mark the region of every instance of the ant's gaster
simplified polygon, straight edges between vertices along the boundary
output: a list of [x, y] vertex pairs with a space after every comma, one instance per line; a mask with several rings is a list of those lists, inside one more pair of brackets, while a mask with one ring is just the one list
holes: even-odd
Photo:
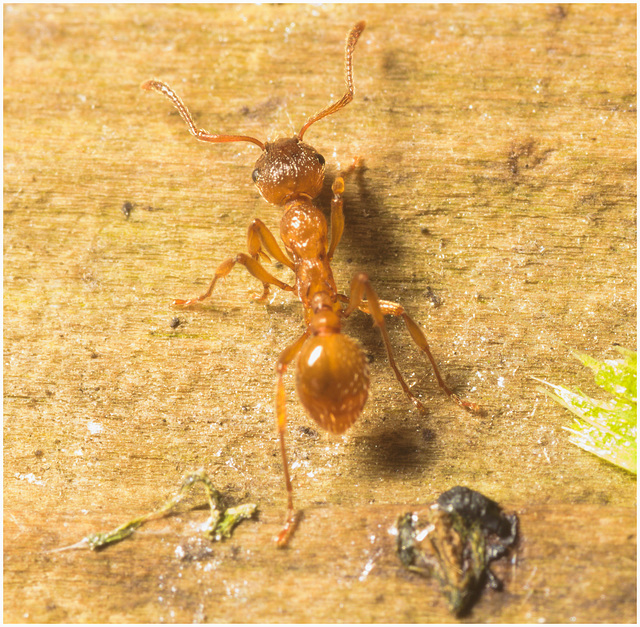
[[[165, 83], [155, 80], [146, 81], [141, 88], [159, 92], [171, 100], [193, 135], [200, 141], [215, 143], [243, 141], [255, 144], [262, 150], [251, 177], [265, 200], [283, 208], [279, 231], [286, 251], [281, 249], [274, 236], [261, 220], [255, 219], [248, 228], [248, 254], [242, 253], [221, 262], [205, 294], [193, 299], [173, 301], [175, 305], [190, 305], [210, 297], [219, 278], [225, 278], [236, 264], [242, 265], [264, 285], [262, 299], [267, 296], [271, 285], [297, 294], [304, 307], [306, 331], [282, 352], [277, 362], [276, 414], [288, 501], [286, 524], [276, 539], [279, 546], [285, 546], [297, 522], [285, 447], [286, 403], [283, 377], [290, 363], [296, 358], [296, 386], [300, 400], [311, 417], [324, 429], [339, 435], [351, 426], [361, 413], [368, 396], [369, 376], [365, 356], [356, 342], [341, 332], [342, 321], [358, 309], [370, 315], [381, 333], [392, 369], [405, 393], [418, 409], [423, 410], [423, 405], [411, 392], [396, 364], [384, 320], [384, 315], [401, 316], [415, 344], [426, 354], [431, 363], [441, 389], [460, 406], [472, 412], [479, 412], [478, 405], [459, 399], [448, 387], [440, 374], [423, 332], [399, 304], [379, 299], [365, 273], [357, 273], [352, 280], [349, 297], [337, 292], [330, 264], [344, 229], [343, 201], [344, 181], [339, 175], [332, 184], [330, 239], [325, 217], [313, 202], [323, 188], [325, 158], [303, 140], [303, 136], [312, 124], [346, 106], [354, 97], [352, 55], [357, 42], [365, 27], [364, 21], [356, 23], [347, 36], [345, 54], [346, 93], [339, 100], [308, 119], [296, 136], [265, 143], [249, 136], [212, 134], [197, 127], [189, 111], [177, 94]], [[295, 275], [293, 285], [286, 284], [267, 271], [259, 261], [271, 257], [291, 269]]]

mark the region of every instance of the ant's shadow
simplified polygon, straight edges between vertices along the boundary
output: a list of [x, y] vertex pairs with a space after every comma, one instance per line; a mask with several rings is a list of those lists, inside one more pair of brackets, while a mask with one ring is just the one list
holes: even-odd
[[[357, 448], [360, 459], [356, 467], [366, 468], [368, 476], [372, 474], [383, 478], [400, 477], [418, 477], [427, 472], [434, 462], [437, 456], [437, 451], [435, 434], [432, 430], [425, 428], [421, 430], [394, 427], [393, 429], [382, 429], [371, 435], [365, 435], [357, 438], [358, 444]], [[393, 419], [393, 423], [397, 425], [398, 421]]]

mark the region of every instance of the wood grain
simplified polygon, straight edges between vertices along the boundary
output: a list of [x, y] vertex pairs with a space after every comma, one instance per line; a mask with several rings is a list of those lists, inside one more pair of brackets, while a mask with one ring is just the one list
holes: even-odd
[[[636, 618], [636, 479], [569, 444], [563, 428], [571, 418], [539, 392], [531, 375], [596, 393], [588, 373], [569, 353], [573, 348], [603, 359], [615, 356], [614, 345], [636, 345], [636, 7], [632, 5], [261, 5], [4, 5], [4, 620], [10, 622], [452, 622], [436, 584], [401, 570], [388, 530], [398, 515], [427, 503], [457, 483], [481, 491], [521, 516], [523, 540], [515, 564], [502, 564], [505, 593], [486, 592], [467, 620], [478, 622], [634, 622]], [[235, 269], [209, 304], [189, 311], [172, 310], [170, 299], [200, 294], [219, 261], [246, 248], [246, 227], [257, 215], [275, 230], [279, 211], [260, 200], [249, 178], [258, 150], [250, 145], [206, 146], [193, 140], [167, 102], [138, 88], [152, 76], [175, 86], [206, 130], [268, 138], [296, 132], [306, 118], [342, 94], [343, 37], [359, 18], [368, 23], [355, 55], [356, 99], [345, 110], [313, 126], [304, 137], [327, 157], [329, 180], [359, 155], [366, 167], [346, 181], [346, 234], [335, 258], [335, 275], [344, 290], [355, 270], [368, 271], [381, 298], [399, 301], [423, 327], [450, 385], [488, 410], [485, 418], [468, 417], [439, 393], [432, 374], [398, 322], [389, 322], [398, 361], [410, 384], [429, 406], [429, 416], [419, 415], [407, 401], [388, 367], [382, 341], [364, 314], [349, 323], [347, 332], [361, 342], [370, 360], [373, 389], [363, 417], [344, 438], [328, 439], [304, 415], [289, 379], [290, 447], [297, 502], [306, 515], [288, 551], [277, 551], [270, 542], [284, 514], [285, 498], [273, 415], [274, 365], [280, 351], [301, 333], [301, 309], [288, 294], [276, 294], [267, 305], [249, 301], [261, 287]], [[49, 552], [154, 508], [175, 491], [183, 475], [201, 466], [232, 499], [259, 502], [261, 514], [223, 545], [206, 545], [197, 534], [205, 512], [193, 512], [150, 524], [129, 540], [103, 552]], [[128, 219], [121, 212], [124, 202], [136, 203]]]

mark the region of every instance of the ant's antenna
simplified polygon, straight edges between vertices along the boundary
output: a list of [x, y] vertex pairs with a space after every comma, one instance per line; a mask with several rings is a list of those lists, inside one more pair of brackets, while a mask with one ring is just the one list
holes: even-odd
[[308, 119], [299, 132], [297, 138], [301, 140], [306, 130], [314, 123], [321, 119], [338, 111], [351, 102], [354, 96], [353, 71], [352, 57], [355, 46], [360, 36], [366, 25], [365, 21], [359, 21], [351, 30], [347, 36], [345, 54], [345, 76], [347, 91], [341, 99]]
[[157, 80], [148, 80], [141, 85], [142, 90], [155, 91], [164, 95], [171, 101], [187, 125], [191, 134], [195, 136], [199, 141], [214, 143], [221, 143], [241, 141], [251, 142], [257, 145], [264, 151], [265, 145], [259, 140], [249, 136], [231, 135], [212, 135], [205, 130], [197, 128], [190, 112], [179, 96], [166, 84]]

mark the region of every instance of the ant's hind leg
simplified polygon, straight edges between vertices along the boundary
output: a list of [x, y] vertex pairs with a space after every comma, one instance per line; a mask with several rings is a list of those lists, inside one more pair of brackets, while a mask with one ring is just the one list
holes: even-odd
[[172, 304], [175, 305], [188, 306], [202, 301], [211, 296], [217, 281], [222, 278], [226, 277], [237, 263], [243, 264], [250, 274], [262, 282], [264, 287], [263, 293], [259, 300], [264, 299], [268, 293], [269, 285], [274, 285], [286, 291], [293, 291], [294, 288], [284, 283], [272, 275], [257, 261], [244, 253], [240, 253], [234, 258], [228, 259], [221, 263], [217, 269], [207, 291], [199, 297], [185, 300], [181, 299], [175, 299]]
[[388, 301], [380, 301], [380, 306], [383, 313], [396, 316], [401, 316], [414, 342], [427, 356], [431, 364], [440, 387], [451, 399], [463, 408], [475, 414], [481, 414], [482, 410], [478, 405], [472, 402], [463, 400], [448, 387], [440, 373], [434, 358], [431, 352], [426, 338], [422, 330], [417, 324], [405, 311], [401, 305]]
[[292, 534], [296, 527], [299, 520], [294, 510], [293, 501], [293, 490], [290, 478], [285, 443], [286, 421], [286, 396], [283, 378], [288, 366], [299, 352], [309, 335], [308, 330], [297, 340], [283, 351], [278, 359], [276, 369], [278, 375], [276, 397], [276, 414], [285, 481], [287, 493], [287, 517], [283, 527], [276, 539], [277, 546], [281, 548], [286, 547]]
[[[356, 307], [372, 316], [376, 325], [380, 328], [389, 357], [391, 365], [404, 390], [415, 404], [419, 402], [410, 392], [396, 366], [392, 355], [390, 343], [384, 322], [384, 315], [392, 315], [402, 318], [414, 342], [427, 356], [432, 366], [440, 388], [455, 402], [468, 411], [478, 414], [483, 412], [477, 404], [460, 399], [447, 385], [441, 375], [423, 332], [420, 328], [406, 313], [401, 305], [388, 301], [381, 301], [371, 286], [367, 274], [360, 273], [352, 280], [350, 304], [345, 311], [345, 316], [349, 316]], [[363, 303], [363, 295], [368, 299]]]
[[[398, 381], [406, 394], [409, 398], [420, 411], [426, 411], [421, 402], [413, 395], [398, 368], [393, 353], [393, 351], [386, 327], [383, 311], [380, 306], [380, 302], [370, 283], [368, 275], [364, 273], [357, 273], [351, 282], [349, 304], [343, 315], [347, 317], [356, 309], [361, 309], [372, 316], [375, 324], [379, 328], [387, 351], [389, 362], [395, 374]], [[363, 303], [363, 297], [366, 295], [366, 303]]]

